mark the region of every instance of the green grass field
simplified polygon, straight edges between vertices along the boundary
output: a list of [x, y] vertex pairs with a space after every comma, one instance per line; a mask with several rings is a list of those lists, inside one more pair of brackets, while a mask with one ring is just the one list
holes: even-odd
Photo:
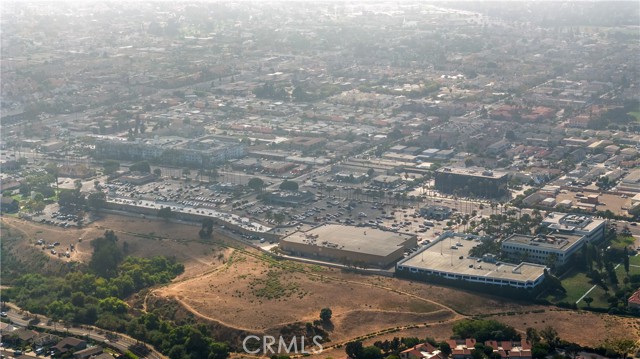
[[634, 117], [635, 117], [636, 121], [639, 121], [640, 123], [640, 111], [632, 111], [634, 112], [629, 112], [628, 114]]
[[633, 245], [635, 238], [632, 236], [622, 236], [618, 235], [614, 241], [612, 241], [612, 247], [615, 248], [622, 249], [631, 245]]
[[574, 303], [588, 290], [594, 285], [589, 282], [590, 280], [585, 273], [573, 270], [562, 279], [562, 285], [566, 290], [566, 294], [558, 295], [548, 295], [545, 299], [555, 303], [562, 302]]
[[[547, 295], [544, 299], [554, 303], [566, 302], [571, 304], [574, 303], [593, 287], [593, 285], [585, 273], [574, 269], [562, 279], [562, 285], [566, 290], [566, 294], [558, 295]], [[597, 286], [589, 293], [588, 297], [594, 298], [591, 307], [607, 308], [609, 305], [606, 299], [606, 293], [601, 287]], [[630, 257], [630, 275], [640, 274], [640, 255], [638, 256]], [[626, 275], [622, 263], [616, 270], [618, 280], [621, 285], [623, 280]], [[586, 302], [582, 301], [577, 305], [581, 308], [587, 307]], [[609, 284], [610, 292], [616, 289]], [[639, 266], [634, 268], [634, 265]], [[605, 280], [608, 284], [608, 279]]]
[[[588, 296], [594, 299], [592, 303], [591, 302], [591, 307], [598, 307], [607, 308], [609, 305], [606, 299], [606, 292], [602, 288], [598, 286], [591, 291]], [[626, 275], [624, 270], [624, 266], [621, 264], [616, 270], [616, 274], [620, 285], [624, 286], [623, 280]], [[629, 274], [632, 275], [636, 274], [640, 274], [640, 267], [636, 267], [630, 266]], [[581, 308], [587, 307], [586, 303], [582, 301], [577, 305]], [[617, 289], [609, 284], [610, 290], [610, 294]], [[637, 259], [640, 263], [640, 257], [638, 256], [629, 258], [632, 259]], [[631, 260], [629, 264], [633, 264]]]

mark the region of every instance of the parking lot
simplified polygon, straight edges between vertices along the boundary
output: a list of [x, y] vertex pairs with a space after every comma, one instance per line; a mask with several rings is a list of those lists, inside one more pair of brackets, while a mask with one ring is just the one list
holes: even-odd
[[70, 211], [62, 208], [56, 203], [54, 203], [45, 207], [44, 212], [32, 216], [30, 220], [37, 222], [63, 228], [77, 227], [80, 228], [89, 221], [87, 217], [83, 212]]

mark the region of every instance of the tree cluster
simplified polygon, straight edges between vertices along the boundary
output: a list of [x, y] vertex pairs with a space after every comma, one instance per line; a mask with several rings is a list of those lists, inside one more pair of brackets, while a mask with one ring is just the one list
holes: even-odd
[[298, 183], [294, 181], [286, 180], [282, 182], [279, 187], [280, 190], [291, 191], [298, 191], [299, 187]]
[[460, 338], [474, 338], [480, 342], [484, 342], [488, 340], [494, 340], [498, 341], [507, 340], [519, 340], [522, 338], [513, 327], [506, 325], [494, 320], [463, 320], [454, 324], [453, 329], [454, 335]]
[[212, 235], [214, 222], [211, 218], [207, 218], [202, 221], [202, 223], [201, 228], [199, 232], [199, 237], [203, 239], [206, 239], [211, 238]]
[[[198, 359], [202, 358], [227, 359], [229, 350], [226, 344], [214, 341], [205, 327], [185, 325], [178, 326], [169, 321], [161, 320], [155, 313], [146, 313], [138, 317], [132, 317], [125, 299], [140, 290], [154, 285], [167, 283], [185, 270], [183, 265], [165, 257], [142, 258], [130, 257], [122, 259], [122, 255], [116, 246], [117, 239], [112, 231], [107, 231], [104, 236], [92, 242], [95, 249], [90, 265], [93, 273], [72, 272], [62, 277], [53, 277], [36, 274], [26, 274], [14, 280], [10, 288], [3, 290], [2, 301], [13, 301], [19, 306], [33, 313], [46, 315], [57, 321], [62, 320], [67, 324], [84, 324], [95, 325], [104, 329], [127, 333], [135, 338], [151, 344], [173, 359]], [[113, 266], [114, 270], [108, 270], [107, 266]]]

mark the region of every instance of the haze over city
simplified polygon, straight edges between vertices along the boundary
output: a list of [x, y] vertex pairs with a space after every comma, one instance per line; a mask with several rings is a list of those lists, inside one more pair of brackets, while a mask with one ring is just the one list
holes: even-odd
[[2, 357], [224, 359], [228, 358], [463, 359], [640, 358], [640, 91], [640, 3], [636, 1], [147, 1], [115, 2], [6, 1], [0, 4], [0, 349]]

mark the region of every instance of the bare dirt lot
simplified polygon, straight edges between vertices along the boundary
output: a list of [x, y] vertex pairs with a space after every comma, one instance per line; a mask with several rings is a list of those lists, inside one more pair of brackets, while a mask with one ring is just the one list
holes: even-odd
[[423, 314], [443, 310], [435, 317], [439, 320], [453, 317], [453, 313], [446, 308], [419, 297], [397, 292], [371, 284], [362, 278], [358, 281], [340, 276], [340, 272], [317, 266], [308, 266], [295, 263], [284, 263], [288, 267], [281, 267], [279, 262], [272, 263], [261, 259], [263, 255], [236, 251], [222, 268], [206, 275], [179, 282], [156, 291], [158, 295], [173, 297], [205, 316], [247, 330], [266, 330], [293, 322], [311, 322], [319, 318], [320, 308], [329, 307], [333, 310], [334, 335], [340, 337], [363, 334], [382, 325], [389, 327], [409, 324], [418, 321], [432, 321], [431, 316]]
[[[364, 343], [404, 336], [447, 338], [451, 335], [451, 327], [456, 320], [480, 314], [495, 314], [492, 318], [511, 325], [522, 332], [528, 327], [541, 328], [550, 324], [557, 329], [561, 338], [583, 344], [597, 344], [605, 338], [624, 337], [638, 339], [640, 324], [637, 319], [571, 311], [551, 311], [552, 307], [544, 307], [456, 289], [392, 278], [346, 272], [336, 269], [285, 261], [278, 261], [265, 254], [231, 239], [220, 233], [214, 233], [214, 240], [204, 241], [198, 238], [198, 226], [129, 216], [104, 215], [102, 219], [82, 229], [63, 229], [10, 217], [2, 217], [2, 238], [13, 237], [11, 254], [27, 259], [31, 256], [48, 256], [48, 265], [62, 265], [68, 261], [87, 262], [91, 253], [90, 240], [103, 234], [108, 228], [115, 231], [120, 243], [127, 243], [129, 254], [148, 257], [158, 255], [173, 256], [185, 265], [185, 273], [166, 286], [152, 290], [149, 296], [158, 299], [157, 303], [174, 299], [184, 313], [233, 333], [273, 333], [287, 324], [308, 322], [318, 319], [320, 308], [329, 307], [333, 310], [332, 327], [327, 329], [333, 345], [380, 331], [398, 327], [397, 331], [376, 336]], [[62, 250], [75, 243], [77, 250], [69, 259], [55, 257], [34, 244], [39, 237], [50, 243], [58, 241]], [[336, 348], [319, 356], [342, 356], [345, 348]], [[530, 311], [545, 309], [541, 314]], [[591, 328], [577, 332], [575, 328]]]

